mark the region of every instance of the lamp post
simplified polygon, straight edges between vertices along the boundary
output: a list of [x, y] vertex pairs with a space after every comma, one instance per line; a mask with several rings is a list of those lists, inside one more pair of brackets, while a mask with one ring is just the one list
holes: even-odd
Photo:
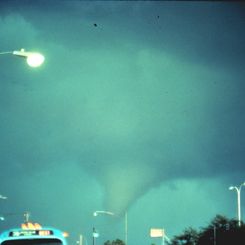
[[231, 186], [230, 185], [229, 190], [235, 190], [237, 193], [237, 202], [238, 218], [238, 224], [240, 228], [241, 224], [241, 198], [240, 200], [241, 190], [242, 186], [245, 186], [245, 182], [243, 182], [239, 187], [235, 186]]
[[0, 55], [9, 54], [15, 55], [16, 56], [21, 57], [26, 59], [28, 65], [32, 67], [36, 67], [41, 66], [45, 59], [43, 55], [37, 52], [28, 52], [23, 49], [22, 49], [18, 51], [12, 51], [0, 52]]
[[[109, 211], [95, 211], [93, 214], [93, 216], [98, 216], [100, 214], [108, 214], [106, 215], [118, 216], [114, 213]], [[125, 212], [125, 213], [125, 245], [127, 245], [128, 227], [127, 214], [127, 212]]]

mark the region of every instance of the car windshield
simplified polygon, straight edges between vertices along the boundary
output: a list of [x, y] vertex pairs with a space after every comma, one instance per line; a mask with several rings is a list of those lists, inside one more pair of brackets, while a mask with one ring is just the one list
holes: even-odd
[[2, 242], [1, 245], [62, 245], [62, 241], [58, 239], [20, 239], [18, 240], [10, 240]]

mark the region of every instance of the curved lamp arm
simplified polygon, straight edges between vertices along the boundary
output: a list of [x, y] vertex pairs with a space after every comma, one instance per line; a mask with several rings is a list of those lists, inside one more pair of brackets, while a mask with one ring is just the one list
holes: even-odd
[[112, 216], [116, 215], [112, 212], [108, 211], [96, 211], [92, 214], [95, 216], [97, 216], [99, 214], [103, 214], [114, 215]]
[[0, 52], [0, 55], [7, 54], [13, 54], [13, 55], [25, 58], [29, 66], [34, 67], [36, 67], [41, 66], [45, 59], [43, 55], [37, 52], [28, 52], [23, 49], [22, 49], [18, 51], [14, 51]]

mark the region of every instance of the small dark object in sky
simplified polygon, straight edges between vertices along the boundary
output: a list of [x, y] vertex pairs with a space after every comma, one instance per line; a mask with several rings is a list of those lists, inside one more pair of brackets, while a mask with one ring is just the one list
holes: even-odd
[[161, 17], [159, 16], [158, 14], [157, 18]]
[[97, 25], [98, 24], [94, 23], [94, 26], [97, 27]]

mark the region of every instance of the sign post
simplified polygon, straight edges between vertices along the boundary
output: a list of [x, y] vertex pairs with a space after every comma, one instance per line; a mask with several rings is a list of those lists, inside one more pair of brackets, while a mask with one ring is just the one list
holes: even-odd
[[164, 245], [164, 243], [165, 239], [164, 241], [165, 234], [164, 229], [155, 228], [151, 228], [150, 233], [150, 237], [157, 238], [162, 238], [162, 245]]

